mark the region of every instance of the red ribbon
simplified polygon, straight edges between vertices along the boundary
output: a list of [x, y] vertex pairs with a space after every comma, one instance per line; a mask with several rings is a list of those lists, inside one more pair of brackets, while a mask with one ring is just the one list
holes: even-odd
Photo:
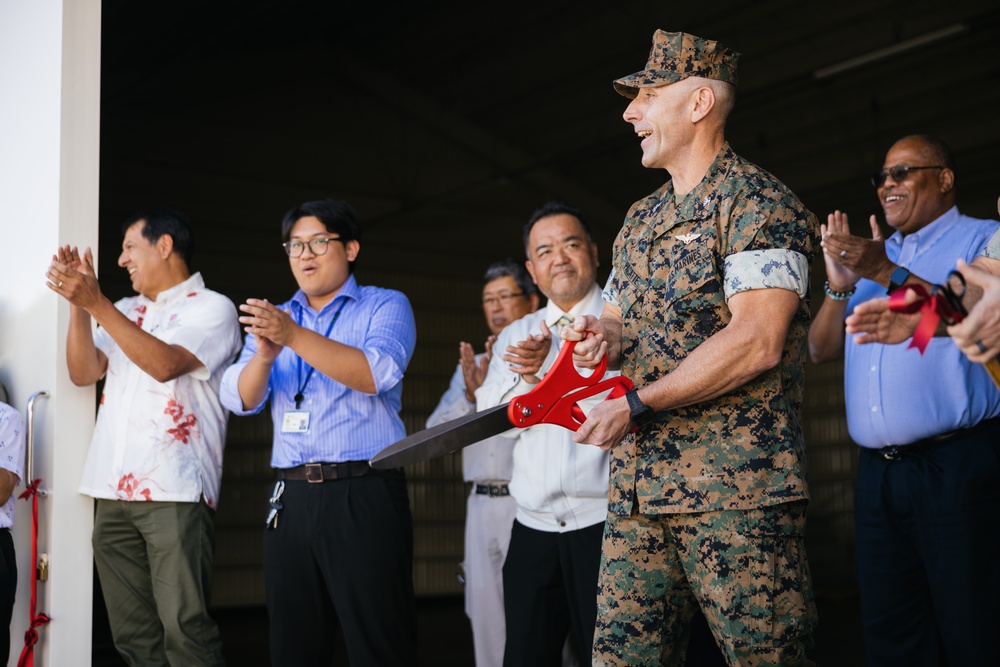
[[[933, 338], [942, 317], [953, 323], [957, 323], [964, 319], [964, 313], [957, 310], [940, 294], [936, 287], [930, 293], [920, 284], [907, 284], [896, 289], [889, 295], [888, 306], [891, 311], [911, 314], [920, 311], [921, 317], [908, 348], [915, 347], [923, 354], [932, 337]], [[906, 303], [906, 294], [911, 291], [919, 297], [911, 303]]]
[[52, 619], [44, 613], [36, 614], [37, 590], [37, 564], [38, 560], [37, 551], [38, 523], [38, 489], [41, 479], [36, 479], [29, 484], [19, 498], [24, 499], [30, 498], [32, 503], [32, 521], [31, 592], [29, 612], [30, 624], [28, 629], [25, 633], [25, 646], [17, 663], [17, 667], [34, 667], [34, 647], [39, 638], [37, 629], [48, 623]]

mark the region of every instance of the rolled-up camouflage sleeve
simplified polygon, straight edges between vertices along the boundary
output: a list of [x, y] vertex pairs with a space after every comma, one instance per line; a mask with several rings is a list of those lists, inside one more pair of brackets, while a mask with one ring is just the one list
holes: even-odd
[[602, 291], [602, 297], [603, 301], [607, 302], [619, 307], [621, 306], [617, 286], [615, 281], [616, 277], [616, 272], [613, 267]]
[[789, 249], [777, 249], [747, 250], [726, 257], [724, 265], [724, 285], [725, 297], [727, 301], [734, 295], [747, 290], [774, 288], [785, 289], [796, 292], [802, 299], [806, 295], [809, 279], [807, 258], [802, 253]]
[[727, 301], [735, 294], [748, 290], [774, 288], [785, 289], [795, 292], [802, 299], [806, 299], [809, 287], [809, 268], [819, 246], [819, 226], [815, 215], [809, 211], [789, 192], [783, 188], [766, 187], [756, 191], [737, 204], [738, 223], [730, 228], [723, 269], [724, 294]]

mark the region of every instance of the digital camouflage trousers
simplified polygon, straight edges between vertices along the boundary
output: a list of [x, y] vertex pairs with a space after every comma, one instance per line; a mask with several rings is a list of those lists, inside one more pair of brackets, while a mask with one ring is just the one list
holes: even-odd
[[814, 664], [805, 657], [817, 619], [811, 580], [803, 542], [807, 500], [754, 509], [645, 516], [633, 512], [631, 517], [609, 516], [606, 524], [599, 583], [598, 614], [593, 657], [593, 665], [647, 665], [680, 666], [684, 664], [690, 621], [700, 605], [729, 666], [785, 665], [794, 666]]

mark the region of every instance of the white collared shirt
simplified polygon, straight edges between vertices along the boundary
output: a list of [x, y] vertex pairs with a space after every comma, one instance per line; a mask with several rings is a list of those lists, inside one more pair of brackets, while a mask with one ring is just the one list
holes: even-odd
[[[516, 518], [522, 524], [532, 529], [550, 532], [565, 532], [581, 529], [604, 521], [606, 517], [610, 453], [597, 447], [573, 443], [571, 431], [558, 425], [541, 424], [523, 429], [515, 428], [500, 436], [516, 440], [510, 491], [518, 503]], [[499, 351], [526, 339], [528, 335], [541, 333], [541, 321], [551, 328], [564, 313], [550, 300], [547, 306], [508, 325], [499, 335], [493, 349], [499, 352], [493, 355], [485, 382], [476, 392], [478, 410], [496, 406], [537, 386], [523, 381], [519, 375], [511, 371]], [[600, 316], [603, 306], [600, 288], [595, 284], [586, 297], [572, 308], [568, 314], [577, 317], [587, 314]], [[553, 344], [539, 374], [542, 378], [556, 360], [558, 338], [554, 333]], [[606, 396], [606, 392], [580, 402], [585, 413]], [[605, 377], [617, 376], [619, 371], [609, 371]]]
[[108, 357], [107, 373], [96, 424], [79, 491], [96, 498], [136, 501], [198, 502], [202, 498], [214, 509], [217, 505], [222, 475], [222, 461], [228, 414], [219, 401], [219, 387], [224, 371], [231, 365], [242, 344], [235, 306], [226, 296], [207, 290], [198, 272], [179, 284], [159, 294], [154, 302], [140, 295], [119, 300], [115, 307], [146, 332], [168, 344], [181, 346], [199, 359], [203, 367], [162, 384], [135, 365], [102, 327], [94, 332], [95, 345]]

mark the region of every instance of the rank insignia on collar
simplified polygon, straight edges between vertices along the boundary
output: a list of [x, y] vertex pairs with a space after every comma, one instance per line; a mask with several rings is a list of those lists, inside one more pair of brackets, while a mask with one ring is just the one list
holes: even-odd
[[679, 235], [674, 237], [686, 245], [690, 242], [695, 240], [701, 236], [700, 232], [689, 234]]

